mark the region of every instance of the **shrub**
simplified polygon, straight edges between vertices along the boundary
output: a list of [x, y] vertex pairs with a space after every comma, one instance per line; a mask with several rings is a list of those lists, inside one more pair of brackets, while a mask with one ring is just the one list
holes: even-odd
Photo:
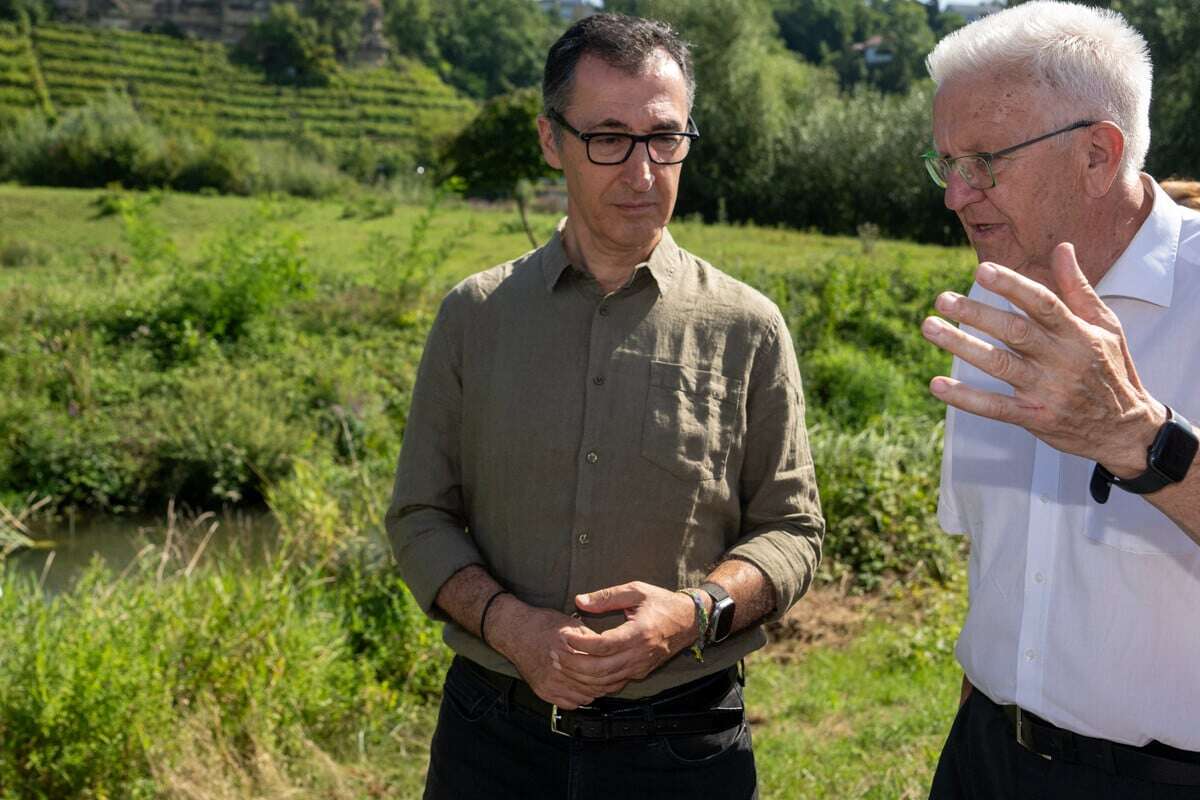
[[47, 247], [37, 242], [23, 239], [5, 239], [0, 241], [0, 265], [7, 267], [20, 267], [46, 263], [52, 256], [52, 251]]
[[119, 185], [131, 188], [171, 187], [189, 191], [212, 189], [222, 192], [244, 194], [252, 191], [255, 165], [251, 154], [242, 143], [218, 139], [212, 132], [202, 128], [166, 132], [141, 117], [124, 94], [109, 94], [104, 100], [69, 110], [52, 127], [37, 113], [26, 113], [9, 129], [0, 134], [0, 176], [40, 185], [91, 187]]
[[304, 198], [326, 198], [347, 189], [349, 181], [334, 165], [323, 163], [290, 146], [271, 143], [261, 143], [255, 148], [253, 172], [249, 182], [251, 192], [265, 194], [281, 193]]
[[922, 418], [889, 417], [857, 432], [844, 432], [832, 427], [814, 426], [811, 432], [811, 444], [825, 518], [827, 522], [822, 573], [828, 579], [847, 582], [854, 588], [865, 591], [877, 588], [886, 574], [906, 575], [920, 570], [937, 579], [945, 577], [962, 539], [943, 534], [935, 521], [942, 428]]

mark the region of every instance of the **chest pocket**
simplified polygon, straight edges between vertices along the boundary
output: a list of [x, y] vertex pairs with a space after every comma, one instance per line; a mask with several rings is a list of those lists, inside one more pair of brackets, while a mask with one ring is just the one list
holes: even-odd
[[653, 360], [650, 364], [650, 379], [642, 438], [642, 457], [683, 480], [696, 481], [722, 479], [735, 432], [734, 426], [737, 419], [743, 381], [716, 373]]
[[1101, 543], [1127, 552], [1153, 555], [1190, 554], [1196, 550], [1196, 543], [1185, 533], [1143, 497], [1114, 488], [1107, 503], [1100, 506], [1089, 500], [1086, 507], [1085, 530], [1087, 537]]

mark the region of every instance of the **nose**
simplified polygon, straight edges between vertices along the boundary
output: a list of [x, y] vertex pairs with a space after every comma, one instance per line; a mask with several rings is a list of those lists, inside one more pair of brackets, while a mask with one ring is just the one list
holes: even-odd
[[947, 185], [944, 191], [944, 204], [949, 210], [957, 212], [971, 203], [980, 199], [983, 195], [982, 190], [970, 187], [962, 177], [954, 170], [950, 170], [947, 180]]
[[625, 182], [636, 192], [649, 192], [653, 187], [655, 178], [654, 171], [654, 165], [649, 158], [649, 153], [646, 145], [638, 143], [623, 166], [623, 175]]

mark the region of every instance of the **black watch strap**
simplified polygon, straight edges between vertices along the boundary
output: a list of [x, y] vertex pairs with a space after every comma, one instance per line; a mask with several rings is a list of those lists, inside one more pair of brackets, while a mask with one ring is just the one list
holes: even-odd
[[1090, 484], [1090, 491], [1093, 498], [1099, 504], [1107, 503], [1112, 485], [1134, 494], [1149, 494], [1182, 480], [1186, 475], [1200, 445], [1200, 441], [1188, 420], [1167, 406], [1167, 421], [1160, 429], [1147, 453], [1147, 469], [1139, 475], [1125, 479], [1117, 477], [1099, 463], [1095, 465]]
[[703, 582], [699, 588], [711, 596], [713, 600], [713, 608], [708, 629], [707, 639], [708, 643], [719, 643], [728, 637], [732, 629], [735, 606], [734, 600], [722, 586], [712, 582]]

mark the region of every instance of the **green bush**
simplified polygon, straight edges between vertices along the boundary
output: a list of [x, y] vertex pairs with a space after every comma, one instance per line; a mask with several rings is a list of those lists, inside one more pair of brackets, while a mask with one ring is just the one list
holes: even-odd
[[41, 243], [24, 239], [5, 239], [0, 241], [0, 266], [11, 267], [21, 267], [47, 263], [52, 256], [52, 250]]
[[263, 142], [254, 149], [254, 165], [249, 181], [251, 192], [261, 194], [287, 194], [292, 196], [308, 198], [325, 198], [340, 193], [349, 187], [350, 181], [335, 165], [322, 162], [291, 146]]
[[923, 418], [887, 417], [862, 430], [849, 432], [817, 425], [811, 432], [810, 440], [827, 527], [821, 571], [828, 580], [842, 581], [859, 590], [873, 590], [890, 574], [908, 575], [916, 573], [942, 580], [956, 556], [961, 539], [943, 534], [935, 521], [942, 427]]
[[103, 324], [115, 341], [137, 341], [152, 348], [164, 364], [189, 361], [216, 345], [230, 345], [246, 337], [257, 320], [276, 311], [286, 302], [308, 295], [312, 277], [297, 234], [272, 226], [270, 205], [225, 232], [196, 264], [184, 264], [175, 255], [174, 248], [161, 229], [147, 220], [147, 207], [132, 200], [124, 206], [126, 235], [130, 238], [135, 262], [141, 264], [144, 272], [162, 271], [170, 273], [164, 285], [164, 295], [136, 294], [129, 303], [112, 305]]
[[228, 194], [281, 193], [312, 198], [326, 197], [346, 189], [351, 180], [333, 164], [323, 163], [301, 147], [280, 143], [250, 144], [218, 136], [204, 127], [162, 129], [140, 116], [126, 95], [110, 94], [104, 100], [69, 110], [51, 127], [39, 113], [26, 113], [0, 132], [0, 177], [37, 185], [92, 187], [118, 185], [133, 189], [172, 188], [184, 191], [215, 191]]

